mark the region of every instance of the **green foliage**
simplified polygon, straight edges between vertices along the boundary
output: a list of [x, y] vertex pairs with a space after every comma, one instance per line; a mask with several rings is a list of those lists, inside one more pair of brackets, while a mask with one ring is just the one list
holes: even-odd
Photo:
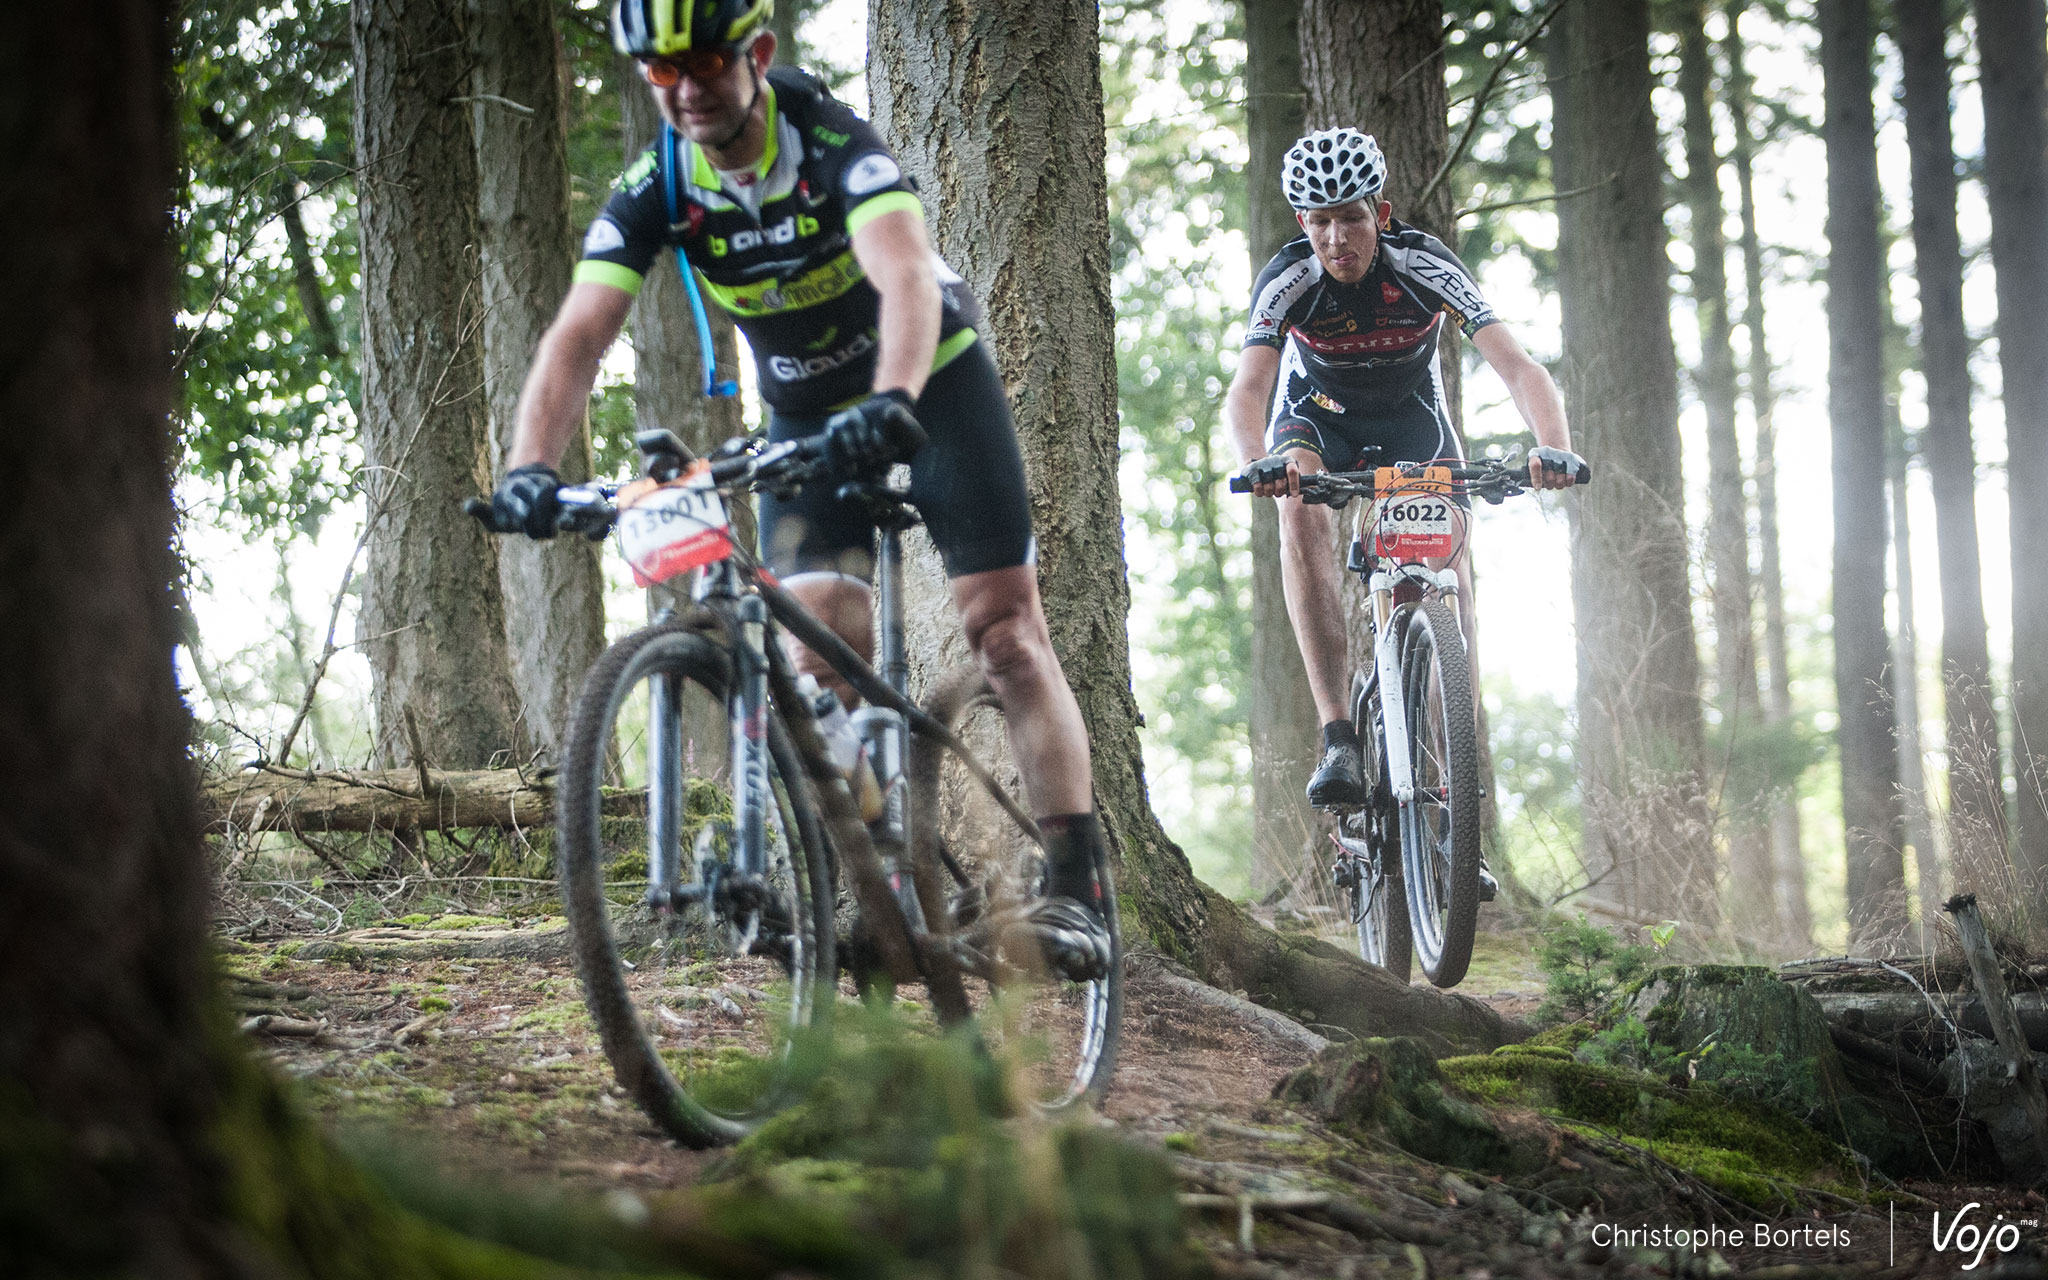
[[1645, 1023], [1633, 1014], [1627, 1014], [1612, 1026], [1596, 1032], [1582, 1043], [1576, 1056], [1581, 1060], [1597, 1065], [1626, 1068], [1660, 1076], [1685, 1079], [1692, 1054], [1659, 1044]]
[[[347, 4], [337, 0], [304, 0], [291, 7], [246, 0], [185, 7], [174, 38], [184, 170], [175, 227], [179, 248], [180, 307], [175, 349], [182, 395], [178, 413], [189, 467], [222, 487], [230, 505], [262, 529], [313, 530], [345, 490], [351, 470], [355, 266]], [[306, 235], [301, 242], [284, 214], [294, 212]]]
[[1656, 953], [1650, 948], [1624, 943], [1613, 931], [1591, 923], [1582, 912], [1575, 919], [1555, 921], [1544, 929], [1537, 960], [1546, 976], [1546, 997], [1534, 1015], [1542, 1023], [1590, 1017], [1608, 1006], [1620, 990], [1646, 972]]

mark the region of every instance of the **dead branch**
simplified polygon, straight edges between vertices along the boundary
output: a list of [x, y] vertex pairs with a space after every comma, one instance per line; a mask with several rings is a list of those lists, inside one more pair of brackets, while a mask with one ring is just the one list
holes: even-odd
[[[326, 773], [272, 768], [205, 785], [201, 794], [202, 817], [208, 833], [277, 831], [300, 832], [431, 830], [544, 827], [553, 821], [554, 789], [550, 779], [523, 778], [517, 769], [464, 771], [370, 770]], [[645, 790], [606, 789], [601, 812], [610, 817], [645, 818]]]

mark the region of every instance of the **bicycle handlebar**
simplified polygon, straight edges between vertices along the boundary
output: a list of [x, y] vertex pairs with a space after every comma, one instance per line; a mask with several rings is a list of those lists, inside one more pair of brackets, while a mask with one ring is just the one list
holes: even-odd
[[[780, 488], [797, 486], [816, 477], [826, 461], [826, 436], [822, 434], [765, 444], [741, 436], [715, 451], [709, 463], [710, 478], [716, 487]], [[617, 521], [618, 510], [612, 501], [619, 486], [602, 484], [562, 485], [556, 492], [558, 505], [557, 528], [563, 532], [580, 534], [593, 540], [601, 540]], [[522, 526], [501, 521], [488, 498], [473, 497], [463, 500], [462, 511], [479, 521], [489, 533], [507, 535], [525, 532]], [[642, 450], [653, 466], [656, 458], [681, 445], [669, 433], [659, 431], [642, 440]]]
[[[1501, 462], [1487, 459], [1475, 465], [1444, 467], [1457, 494], [1477, 494], [1493, 503], [1528, 489], [1526, 469]], [[1301, 498], [1306, 503], [1341, 505], [1356, 496], [1373, 497], [1377, 472], [1369, 470], [1346, 472], [1320, 472], [1300, 476]], [[1240, 474], [1229, 477], [1228, 486], [1230, 493], [1249, 493], [1254, 490], [1249, 478]], [[1582, 461], [1572, 480], [1576, 485], [1590, 484], [1593, 469]], [[1418, 480], [1423, 464], [1401, 463], [1396, 465], [1405, 472], [1413, 470]]]

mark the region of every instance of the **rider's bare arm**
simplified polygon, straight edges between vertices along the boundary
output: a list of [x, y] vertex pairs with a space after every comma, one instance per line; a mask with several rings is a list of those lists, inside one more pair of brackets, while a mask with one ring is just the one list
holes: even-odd
[[535, 462], [555, 467], [583, 421], [601, 360], [620, 331], [633, 300], [631, 293], [614, 285], [586, 282], [574, 284], [539, 344], [519, 399], [514, 439], [506, 460], [507, 470]]
[[[1527, 353], [1506, 324], [1491, 324], [1477, 331], [1470, 340], [1506, 385], [1520, 413], [1540, 445], [1569, 450], [1571, 446], [1569, 427], [1560, 392], [1550, 374]], [[1532, 460], [1530, 468], [1532, 483], [1541, 488], [1570, 487], [1574, 478], [1559, 472], [1547, 471]]]
[[853, 254], [880, 297], [879, 345], [873, 391], [902, 389], [914, 398], [920, 393], [930, 373], [941, 330], [941, 297], [924, 223], [917, 213], [899, 208], [875, 217], [856, 230], [852, 238]]
[[[1276, 386], [1280, 361], [1279, 349], [1255, 344], [1244, 348], [1225, 399], [1224, 419], [1241, 465], [1248, 464], [1266, 455], [1265, 432], [1268, 409]], [[1298, 473], [1290, 466], [1285, 485], [1275, 484], [1255, 487], [1254, 493], [1268, 497], [1299, 493]]]

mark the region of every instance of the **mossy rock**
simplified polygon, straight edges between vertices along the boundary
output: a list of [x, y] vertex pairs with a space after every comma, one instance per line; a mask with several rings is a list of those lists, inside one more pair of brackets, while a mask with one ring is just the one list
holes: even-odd
[[1919, 1124], [1902, 1120], [1911, 1107], [1888, 1106], [1861, 1093], [1833, 1045], [1823, 1011], [1806, 989], [1780, 980], [1772, 969], [1758, 966], [1698, 965], [1660, 967], [1632, 986], [1619, 1005], [1624, 1014], [1639, 1018], [1656, 1044], [1687, 1056], [1687, 1073], [1702, 1083], [1717, 1083], [1730, 1093], [1754, 1098], [1791, 1112], [1867, 1158], [1877, 1168], [1896, 1177], [1929, 1173], [1930, 1151]]
[[1554, 1048], [1513, 1046], [1489, 1055], [1448, 1059], [1439, 1064], [1444, 1080], [1497, 1108], [1529, 1108], [1568, 1129], [1620, 1140], [1650, 1152], [1746, 1204], [1767, 1211], [1798, 1205], [1797, 1186], [1818, 1186], [1849, 1197], [1861, 1194], [1852, 1154], [1792, 1115], [1756, 1100], [1734, 1096], [1712, 1086], [1678, 1087], [1657, 1076], [1628, 1068], [1595, 1065], [1560, 1056]]
[[1529, 1171], [1547, 1159], [1540, 1147], [1514, 1141], [1485, 1109], [1448, 1090], [1437, 1060], [1416, 1040], [1398, 1037], [1369, 1039], [1327, 1048], [1308, 1066], [1294, 1072], [1276, 1087], [1273, 1097], [1315, 1115], [1340, 1132], [1360, 1137], [1383, 1136], [1414, 1155], [1440, 1163], [1501, 1173]]

